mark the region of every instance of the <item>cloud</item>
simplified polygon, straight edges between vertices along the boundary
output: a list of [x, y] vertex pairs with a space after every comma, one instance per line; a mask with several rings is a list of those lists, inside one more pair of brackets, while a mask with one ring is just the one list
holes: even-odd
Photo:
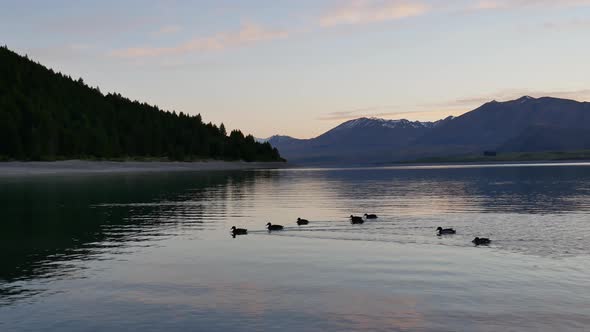
[[388, 116], [393, 114], [397, 114], [400, 112], [392, 112], [393, 109], [397, 109], [400, 107], [397, 105], [387, 105], [383, 106], [374, 106], [347, 110], [330, 112], [318, 117], [318, 120], [342, 120], [363, 117], [383, 117]]
[[344, 120], [348, 120], [363, 117], [374, 117], [381, 118], [400, 119], [404, 117], [409, 117], [415, 120], [436, 120], [452, 115], [464, 113], [456, 110], [446, 110], [443, 112], [432, 105], [414, 105], [410, 106], [396, 105], [384, 105], [380, 106], [373, 106], [326, 113], [316, 119], [325, 121]]
[[390, 118], [401, 119], [399, 118], [410, 115], [421, 114], [432, 112], [436, 111], [405, 111], [403, 112], [364, 112], [360, 113], [348, 112], [332, 112], [325, 115], [317, 118], [319, 120], [333, 121], [334, 120], [347, 120], [365, 117], [369, 118], [373, 117], [380, 118]]
[[462, 12], [498, 10], [507, 10], [527, 8], [553, 8], [583, 6], [590, 5], [590, 0], [486, 0], [472, 1], [470, 0], [465, 3], [436, 3], [432, 5], [420, 0], [348, 0], [344, 4], [329, 11], [320, 18], [320, 25], [324, 27], [331, 27], [339, 25], [347, 25], [364, 24], [409, 18], [424, 15], [430, 12], [439, 12], [457, 11]]
[[154, 57], [170, 55], [180, 55], [195, 52], [202, 52], [219, 50], [265, 41], [284, 38], [288, 37], [288, 32], [283, 30], [272, 30], [256, 24], [247, 23], [242, 25], [240, 29], [236, 31], [218, 33], [211, 36], [202, 37], [198, 37], [178, 45], [169, 47], [140, 47], [121, 49], [112, 51], [110, 55], [115, 57], [130, 58], [137, 58]]
[[329, 27], [339, 25], [364, 24], [368, 23], [402, 19], [412, 17], [423, 15], [431, 9], [429, 5], [416, 1], [379, 0], [352, 0], [342, 6], [334, 9], [326, 13], [320, 20], [320, 26]]
[[419, 104], [410, 106], [392, 105], [374, 106], [326, 113], [316, 119], [321, 120], [329, 121], [342, 120], [348, 120], [363, 117], [374, 117], [396, 119], [407, 117], [412, 120], [427, 121], [433, 121], [444, 118], [450, 115], [457, 116], [470, 111], [484, 104], [493, 100], [503, 101], [514, 100], [526, 95], [537, 98], [542, 97], [551, 97], [576, 100], [581, 101], [590, 101], [590, 89], [573, 90], [569, 91], [549, 90], [545, 91], [518, 89], [506, 89], [491, 94], [479, 95], [427, 104]]
[[[221, 32], [212, 35], [196, 37], [182, 43], [170, 46], [146, 46], [132, 47], [113, 50], [107, 54], [113, 57], [137, 59], [221, 50], [260, 42], [286, 38], [296, 30], [285, 30], [271, 29], [258, 24], [245, 23], [238, 30]], [[465, 11], [465, 4], [459, 7], [454, 4], [440, 5], [442, 4], [431, 5], [422, 0], [348, 0], [340, 6], [327, 11], [320, 19], [319, 23], [321, 27], [332, 27], [342, 25], [355, 25], [396, 20], [420, 16], [432, 12]], [[470, 1], [471, 5], [467, 5], [467, 11], [476, 11], [500, 9], [510, 9], [528, 7], [556, 7], [590, 5], [590, 0], [480, 0], [474, 4]], [[161, 36], [177, 33], [183, 29], [178, 25], [165, 25], [153, 33], [152, 36]], [[556, 24], [547, 23], [543, 26], [548, 29], [555, 29], [578, 26], [587, 26], [588, 22], [580, 21], [571, 21], [560, 26]]]
[[590, 101], [590, 89], [585, 89], [565, 91], [561, 90], [547, 90], [543, 91], [537, 90], [515, 89], [505, 89], [492, 94], [489, 94], [456, 99], [436, 104], [430, 104], [430, 107], [447, 108], [465, 108], [467, 111], [493, 100], [504, 101], [517, 99], [523, 96], [531, 96], [536, 98], [545, 97], [551, 97], [567, 99], [571, 99], [579, 101]]

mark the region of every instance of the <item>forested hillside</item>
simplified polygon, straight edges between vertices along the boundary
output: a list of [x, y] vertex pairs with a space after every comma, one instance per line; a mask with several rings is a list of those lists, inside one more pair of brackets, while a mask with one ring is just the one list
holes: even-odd
[[70, 77], [56, 72], [15, 53], [5, 46], [0, 48], [0, 160], [48, 160], [82, 158], [95, 159], [146, 158], [158, 158], [176, 160], [214, 159], [256, 161], [281, 161], [280, 153], [268, 143], [257, 143], [252, 135], [245, 136], [237, 129], [227, 135], [223, 123], [218, 127], [210, 123], [204, 124], [200, 115], [192, 116], [188, 114], [164, 111], [154, 106], [130, 100], [118, 94], [103, 95], [98, 88], [89, 87], [82, 79], [74, 80]]

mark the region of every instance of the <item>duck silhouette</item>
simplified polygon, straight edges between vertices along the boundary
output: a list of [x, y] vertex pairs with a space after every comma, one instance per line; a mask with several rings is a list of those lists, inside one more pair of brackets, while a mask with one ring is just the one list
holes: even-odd
[[236, 226], [232, 226], [231, 231], [231, 237], [235, 239], [237, 235], [246, 235], [247, 233], [247, 229], [239, 228], [234, 227]]
[[441, 235], [452, 234], [456, 234], [456, 231], [453, 229], [452, 228], [444, 229], [442, 227], [438, 227], [437, 230], [437, 232], [439, 236]]
[[297, 218], [297, 224], [300, 225], [305, 225], [309, 224], [309, 221], [305, 219]]
[[350, 218], [352, 224], [362, 224], [364, 223], [364, 219], [363, 218], [359, 216], [355, 216], [351, 215]]
[[489, 245], [491, 242], [491, 240], [487, 238], [481, 238], [477, 237], [471, 242], [473, 243], [477, 246], [482, 245]]
[[247, 233], [247, 229], [240, 228], [236, 228], [236, 226], [232, 226], [231, 231], [233, 235], [246, 235]]
[[376, 219], [378, 218], [376, 214], [364, 214], [365, 218], [368, 219]]
[[266, 225], [269, 232], [272, 231], [283, 230], [284, 227], [281, 225], [274, 225], [269, 222]]

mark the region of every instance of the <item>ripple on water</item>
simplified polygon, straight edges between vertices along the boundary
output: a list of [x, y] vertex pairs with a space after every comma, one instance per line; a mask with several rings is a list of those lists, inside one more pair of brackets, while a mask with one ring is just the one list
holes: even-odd
[[[335, 330], [366, 329], [385, 330], [394, 325], [403, 330], [435, 330], [442, 325], [449, 330], [509, 330], [515, 326], [527, 330], [578, 329], [590, 322], [583, 306], [589, 300], [587, 269], [590, 205], [590, 166], [515, 167], [335, 169], [265, 171], [135, 178], [44, 182], [2, 187], [0, 205], [5, 214], [1, 245], [8, 254], [0, 263], [0, 318], [27, 317], [32, 310], [14, 304], [29, 300], [37, 313], [45, 312], [34, 321], [3, 319], [30, 331], [56, 320], [98, 324], [96, 329], [109, 329], [99, 324], [129, 322], [166, 329], [161, 322], [177, 322], [178, 316], [187, 317], [184, 326], [232, 328], [236, 322], [251, 330], [279, 327], [286, 330], [329, 329]], [[347, 216], [377, 213], [379, 219], [352, 226]], [[248, 235], [235, 240], [229, 238], [229, 226], [248, 227]], [[491, 246], [474, 248], [471, 241], [476, 235], [493, 239]], [[456, 228], [457, 234], [439, 237], [435, 235], [437, 226]], [[284, 231], [268, 233], [263, 226], [269, 221], [286, 226]], [[296, 226], [297, 216], [311, 220], [308, 226]], [[273, 320], [274, 314], [291, 319]], [[33, 298], [48, 298], [35, 304]]]

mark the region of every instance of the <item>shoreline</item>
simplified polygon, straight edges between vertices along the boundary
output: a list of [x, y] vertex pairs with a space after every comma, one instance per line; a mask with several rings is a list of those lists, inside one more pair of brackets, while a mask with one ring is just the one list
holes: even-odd
[[28, 162], [16, 161], [0, 162], [0, 177], [15, 176], [60, 175], [81, 175], [104, 174], [138, 173], [169, 172], [223, 171], [284, 168], [289, 167], [288, 163], [282, 162], [255, 162], [233, 161], [219, 161], [215, 160], [209, 161], [188, 162], [134, 161], [96, 161], [74, 160], [69, 160], [65, 161], [38, 161]]
[[294, 163], [289, 163], [289, 168], [297, 169], [298, 168], [324, 168], [328, 169], [341, 168], [345, 169], [364, 168], [399, 168], [412, 167], [463, 166], [484, 166], [507, 165], [529, 165], [548, 164], [555, 165], [586, 164], [590, 164], [590, 159], [572, 159], [570, 160], [540, 160], [518, 161], [457, 161], [435, 162], [398, 162], [376, 163], [347, 164], [317, 163], [304, 164]]
[[466, 161], [468, 160], [460, 161], [443, 161], [421, 162], [409, 162], [387, 163], [382, 166], [450, 166], [458, 165], [456, 166], [469, 165], [518, 165], [520, 164], [525, 165], [532, 164], [530, 165], [539, 164], [555, 164], [590, 163], [590, 159], [563, 159], [561, 160], [545, 159], [531, 160], [482, 160]]
[[445, 167], [478, 167], [544, 165], [569, 165], [573, 164], [590, 165], [590, 160], [570, 160], [510, 161], [464, 162], [398, 163], [371, 164], [357, 165], [335, 165], [325, 164], [321, 165], [305, 164], [295, 164], [284, 162], [255, 162], [233, 161], [216, 161], [218, 160], [187, 162], [147, 161], [98, 161], [76, 160], [67, 160], [65, 161], [14, 161], [0, 162], [0, 178], [11, 177], [21, 177], [45, 175], [95, 175], [182, 172], [221, 171], [254, 170], [259, 169], [282, 169], [289, 168], [293, 169], [308, 168], [330, 169], [337, 168], [347, 169], [370, 168]]

